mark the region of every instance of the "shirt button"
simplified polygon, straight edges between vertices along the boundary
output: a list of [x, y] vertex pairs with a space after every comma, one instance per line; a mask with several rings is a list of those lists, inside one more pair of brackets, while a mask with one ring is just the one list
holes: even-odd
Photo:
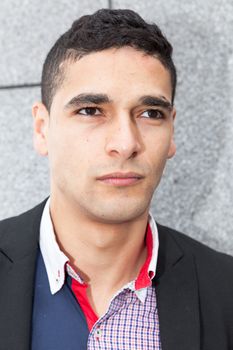
[[95, 336], [96, 340], [100, 340], [101, 336], [102, 333], [100, 328], [97, 328], [96, 332], [95, 330]]

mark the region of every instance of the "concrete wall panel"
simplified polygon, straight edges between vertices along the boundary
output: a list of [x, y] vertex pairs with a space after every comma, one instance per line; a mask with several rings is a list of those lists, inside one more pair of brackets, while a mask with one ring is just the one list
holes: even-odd
[[1, 129], [0, 148], [1, 151], [0, 164], [1, 173], [0, 178], [0, 217], [3, 218], [7, 216], [11, 216], [19, 213], [35, 205], [49, 194], [49, 183], [47, 159], [45, 159], [36, 154], [33, 148], [32, 131], [33, 120], [31, 116], [31, 106], [34, 101], [39, 98], [40, 94], [39, 89], [12, 89], [14, 90], [0, 91], [0, 125]]
[[2, 0], [0, 4], [0, 53], [0, 85], [22, 84], [32, 82], [40, 82], [41, 74], [41, 67], [47, 53], [55, 41], [62, 33], [68, 29], [73, 21], [80, 16], [103, 7], [107, 7], [108, 2], [104, 0], [91, 1], [83, 0], [76, 1], [72, 0], [68, 2], [66, 0], [52, 1], [24, 0], [19, 1], [15, 0]]

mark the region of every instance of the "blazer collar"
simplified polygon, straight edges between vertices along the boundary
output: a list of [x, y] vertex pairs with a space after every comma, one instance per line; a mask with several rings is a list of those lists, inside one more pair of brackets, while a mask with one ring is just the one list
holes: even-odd
[[175, 232], [158, 225], [159, 239], [160, 245], [158, 259], [158, 272], [154, 279], [154, 283], [156, 290], [162, 347], [163, 350], [172, 350], [176, 349], [183, 350], [200, 350], [200, 326], [199, 303], [198, 285], [195, 267], [194, 259], [191, 253], [185, 252], [177, 242]]
[[0, 299], [0, 330], [1, 348], [4, 349], [30, 350], [31, 320], [33, 296], [34, 273], [36, 260], [38, 249], [38, 244], [40, 221], [45, 201], [43, 203], [26, 213], [14, 218], [5, 220], [1, 223], [0, 230], [1, 230], [0, 243], [0, 282], [1, 286]]

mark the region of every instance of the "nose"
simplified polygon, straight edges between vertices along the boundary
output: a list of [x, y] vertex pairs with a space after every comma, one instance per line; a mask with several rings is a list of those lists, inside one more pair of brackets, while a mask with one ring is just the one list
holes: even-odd
[[136, 157], [140, 153], [142, 148], [142, 144], [140, 134], [136, 122], [130, 119], [129, 116], [121, 115], [121, 117], [116, 119], [118, 121], [113, 122], [109, 131], [108, 129], [108, 134], [106, 140], [106, 151], [110, 156], [114, 156], [119, 158], [128, 159]]

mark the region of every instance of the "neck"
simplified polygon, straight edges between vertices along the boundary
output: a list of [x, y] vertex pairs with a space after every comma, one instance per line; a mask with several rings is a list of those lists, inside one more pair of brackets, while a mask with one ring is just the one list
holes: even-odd
[[82, 278], [89, 286], [87, 292], [89, 301], [98, 316], [105, 313], [111, 299], [114, 294], [127, 283], [135, 279], [147, 257], [147, 250], [145, 240], [145, 235], [148, 218], [148, 212], [147, 212], [133, 220], [119, 224], [107, 223], [91, 219], [78, 210], [69, 205], [63, 201], [54, 201], [51, 196], [50, 211], [58, 244], [61, 250], [66, 254], [74, 268]]
[[148, 217], [148, 212], [133, 220], [119, 224], [101, 222], [96, 220], [92, 220], [76, 210], [72, 208], [64, 202], [54, 201], [51, 196], [50, 209], [51, 215], [58, 243], [61, 249], [68, 257], [85, 282], [92, 284], [100, 282], [115, 285], [127, 282], [137, 276], [141, 266], [146, 258], [145, 235]]

